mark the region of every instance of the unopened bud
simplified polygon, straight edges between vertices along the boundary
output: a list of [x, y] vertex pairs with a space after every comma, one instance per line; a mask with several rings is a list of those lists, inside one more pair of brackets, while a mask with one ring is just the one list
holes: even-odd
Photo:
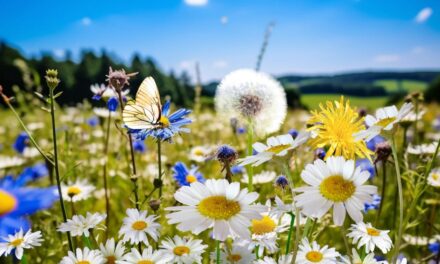
[[161, 203], [161, 201], [157, 199], [153, 199], [155, 200], [150, 200], [149, 203], [150, 208], [154, 211], [156, 212], [160, 207]]
[[54, 90], [58, 85], [60, 82], [60, 80], [58, 78], [58, 71], [55, 69], [49, 69], [46, 71], [46, 75], [45, 77], [47, 84], [48, 85], [50, 89]]
[[391, 155], [392, 151], [391, 147], [389, 143], [385, 141], [386, 142], [383, 142], [376, 144], [376, 156], [375, 163], [377, 163], [379, 161], [385, 162], [387, 161], [389, 156]]

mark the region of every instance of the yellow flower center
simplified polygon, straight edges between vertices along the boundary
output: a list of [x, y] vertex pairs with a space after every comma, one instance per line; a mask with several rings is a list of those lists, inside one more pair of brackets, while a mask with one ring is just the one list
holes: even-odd
[[4, 191], [0, 190], [0, 202], [1, 200], [0, 207], [0, 216], [4, 215], [9, 213], [15, 209], [17, 205], [17, 202], [16, 198], [9, 193]]
[[170, 125], [169, 119], [165, 116], [163, 114], [160, 118], [159, 123], [161, 123], [163, 127], [169, 127]]
[[237, 254], [232, 254], [228, 256], [227, 259], [228, 261], [233, 262], [237, 262], [241, 260], [242, 259], [241, 255]]
[[373, 236], [378, 236], [380, 235], [380, 231], [374, 228], [366, 228], [368, 235]]
[[143, 229], [147, 228], [148, 224], [144, 221], [137, 221], [132, 224], [132, 228], [135, 230], [140, 231], [145, 230]]
[[150, 260], [141, 260], [136, 263], [138, 264], [154, 264], [154, 262]]
[[321, 183], [319, 187], [321, 193], [325, 198], [334, 202], [343, 202], [352, 196], [356, 189], [354, 183], [345, 179], [339, 175], [336, 175], [325, 178]]
[[309, 251], [306, 255], [306, 259], [312, 262], [320, 262], [323, 258], [323, 254], [321, 252], [317, 251]]
[[275, 230], [276, 226], [276, 224], [274, 220], [268, 216], [263, 216], [262, 219], [258, 220], [255, 220], [257, 219], [252, 220], [251, 230], [253, 234], [260, 235], [272, 232]]
[[86, 260], [84, 260], [76, 262], [76, 264], [92, 264], [90, 262]]
[[[438, 180], [440, 177], [440, 175], [436, 173], [433, 173], [432, 176], [433, 181], [434, 180]], [[0, 215], [1, 213], [1, 208], [0, 210]]]
[[225, 220], [230, 218], [240, 212], [241, 208], [239, 202], [227, 200], [225, 196], [211, 196], [204, 199], [199, 203], [198, 208], [199, 212], [204, 216], [218, 220]]
[[288, 149], [291, 145], [287, 144], [285, 144], [281, 145], [273, 146], [269, 148], [265, 151], [270, 152], [277, 154], [283, 151], [284, 150]]
[[186, 181], [189, 183], [197, 182], [197, 178], [193, 175], [187, 175], [186, 177]]
[[194, 149], [193, 153], [195, 154], [193, 155], [199, 156], [203, 156], [204, 155], [204, 151], [200, 148], [196, 148], [198, 149]]
[[188, 247], [184, 246], [177, 246], [173, 249], [173, 253], [176, 255], [181, 256], [185, 254], [189, 254], [190, 253], [190, 249]]
[[370, 155], [374, 153], [368, 149], [365, 142], [361, 140], [356, 140], [354, 134], [355, 134], [365, 129], [364, 120], [363, 118], [359, 118], [358, 114], [354, 109], [350, 107], [349, 101], [344, 102], [344, 98], [342, 96], [339, 102], [333, 102], [327, 101], [326, 106], [320, 105], [320, 111], [312, 111], [312, 117], [308, 120], [307, 125], [309, 126], [308, 130], [315, 132], [316, 136], [309, 141], [310, 145], [315, 148], [323, 148], [327, 147], [326, 155], [325, 159], [331, 156], [342, 156], [348, 159], [353, 159], [357, 156], [361, 157], [370, 158]]
[[387, 117], [389, 118], [385, 118], [380, 120], [375, 124], [382, 127], [386, 127], [387, 126], [396, 120], [396, 117]]
[[108, 256], [107, 259], [107, 264], [115, 264], [116, 263], [116, 259], [115, 256]]
[[20, 246], [24, 240], [20, 238], [19, 238], [17, 239], [16, 239], [8, 243], [12, 246], [15, 247], [16, 247]]
[[68, 188], [67, 191], [68, 196], [72, 197], [81, 193], [81, 189], [75, 186], [72, 186]]

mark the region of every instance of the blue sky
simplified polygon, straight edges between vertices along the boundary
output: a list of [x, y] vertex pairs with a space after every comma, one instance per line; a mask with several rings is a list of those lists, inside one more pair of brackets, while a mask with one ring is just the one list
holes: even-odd
[[199, 61], [203, 80], [219, 79], [228, 72], [241, 67], [254, 67], [266, 26], [271, 20], [276, 22], [261, 70], [277, 75], [288, 73], [332, 73], [372, 69], [440, 69], [440, 1], [436, 0], [172, 0], [91, 1], [79, 0], [72, 1], [22, 0], [10, 1], [0, 0], [1, 8], [0, 38], [19, 48], [27, 55], [35, 55], [43, 51], [50, 51], [62, 57], [67, 49], [78, 55], [81, 49], [92, 49], [99, 52], [103, 47], [123, 60], [129, 60], [134, 52], [153, 57], [164, 70], [189, 71], [192, 76], [195, 61]]

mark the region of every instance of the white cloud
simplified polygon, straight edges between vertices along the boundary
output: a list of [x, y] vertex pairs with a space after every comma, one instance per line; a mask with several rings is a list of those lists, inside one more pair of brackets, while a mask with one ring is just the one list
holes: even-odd
[[425, 52], [425, 48], [421, 47], [422, 46], [417, 46], [415, 47], [411, 50], [412, 55], [413, 54], [420, 54]]
[[195, 69], [195, 61], [193, 60], [184, 60], [179, 63], [179, 68], [182, 70], [191, 71]]
[[426, 7], [419, 11], [415, 18], [415, 22], [419, 23], [423, 23], [427, 21], [431, 16], [433, 12], [432, 8], [428, 7]]
[[400, 56], [396, 54], [381, 54], [374, 57], [374, 61], [378, 63], [389, 63], [396, 62], [400, 61]]
[[185, 4], [193, 6], [203, 6], [207, 4], [208, 2], [208, 0], [184, 0]]
[[62, 49], [57, 49], [53, 50], [53, 53], [56, 57], [61, 58], [65, 57], [66, 51]]
[[220, 20], [221, 24], [227, 24], [229, 20], [230, 19], [226, 16], [222, 16]]
[[222, 60], [216, 60], [218, 61], [214, 61], [212, 65], [215, 68], [220, 69], [225, 68], [229, 65], [228, 64], [226, 61]]
[[92, 21], [89, 17], [85, 17], [81, 19], [81, 23], [83, 26], [87, 26], [91, 25]]

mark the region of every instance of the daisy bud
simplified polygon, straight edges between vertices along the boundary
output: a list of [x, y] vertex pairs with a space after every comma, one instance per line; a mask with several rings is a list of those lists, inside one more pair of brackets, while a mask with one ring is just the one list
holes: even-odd
[[361, 108], [358, 112], [360, 118], [365, 117], [367, 114], [367, 110], [363, 108]]
[[150, 208], [155, 212], [160, 208], [161, 202], [160, 200], [156, 199], [152, 200], [150, 200], [149, 203]]
[[52, 88], [52, 90], [56, 88], [60, 82], [61, 81], [57, 78], [58, 74], [57, 70], [55, 69], [49, 69], [46, 71], [46, 75], [45, 77], [47, 84], [48, 85], [51, 90]]
[[153, 183], [154, 187], [158, 189], [158, 188], [162, 187], [163, 183], [164, 182], [160, 179], [156, 179], [158, 178], [154, 179]]
[[276, 187], [280, 188], [284, 190], [288, 187], [289, 183], [287, 179], [284, 175], [281, 175], [275, 179], [275, 184], [274, 182], [275, 187]]
[[377, 163], [379, 161], [386, 162], [391, 154], [392, 151], [389, 143], [385, 141], [386, 142], [383, 142], [376, 144], [376, 158], [374, 162], [375, 163]]
[[231, 164], [238, 158], [238, 154], [236, 150], [233, 148], [227, 145], [221, 145], [217, 150], [216, 155], [216, 159], [220, 161], [221, 163], [226, 164]]

